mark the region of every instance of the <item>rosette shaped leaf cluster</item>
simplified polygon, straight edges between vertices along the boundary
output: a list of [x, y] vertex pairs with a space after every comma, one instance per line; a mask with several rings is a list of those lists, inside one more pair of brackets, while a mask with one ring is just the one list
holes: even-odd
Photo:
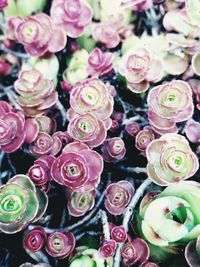
[[139, 131], [135, 138], [135, 147], [140, 151], [145, 152], [148, 146], [151, 142], [152, 141], [155, 139], [155, 135], [152, 129], [150, 129], [152, 128], [147, 126], [142, 129], [144, 130]]
[[99, 253], [102, 258], [109, 258], [114, 256], [116, 248], [117, 248], [117, 244], [115, 240], [111, 239], [107, 240], [104, 240], [100, 248], [99, 249]]
[[131, 51], [133, 50], [128, 51], [122, 58], [119, 63], [119, 73], [126, 78], [127, 82], [127, 87], [132, 91], [135, 93], [140, 93], [144, 92], [148, 90], [150, 85], [150, 82], [155, 82], [159, 81], [162, 76], [163, 71], [163, 67], [161, 61], [154, 59], [148, 50], [144, 48], [138, 48], [138, 49]]
[[39, 187], [45, 191], [49, 191], [50, 187], [50, 182], [52, 179], [50, 170], [55, 158], [55, 157], [51, 155], [49, 156], [43, 156], [38, 159], [35, 161], [34, 162], [33, 167], [32, 165], [28, 171], [28, 175], [35, 185]]
[[88, 73], [91, 75], [97, 74], [102, 75], [107, 73], [111, 71], [112, 69], [112, 62], [114, 58], [114, 56], [112, 53], [108, 52], [102, 52], [102, 50], [98, 48], [94, 48], [90, 54], [88, 60]]
[[51, 14], [52, 19], [56, 25], [64, 31], [66, 35], [67, 35], [73, 38], [76, 38], [80, 36], [84, 33], [85, 28], [91, 23], [93, 14], [92, 10], [90, 6], [86, 1], [80, 0], [53, 0], [50, 12]]
[[71, 191], [73, 192], [68, 192], [68, 202], [67, 206], [68, 208], [69, 214], [75, 217], [79, 217], [84, 215], [87, 212], [93, 208], [95, 203], [95, 191], [85, 192], [75, 192]]
[[57, 93], [54, 89], [54, 84], [52, 80], [45, 79], [41, 73], [37, 70], [35, 69], [31, 69], [33, 70], [27, 70], [23, 71], [23, 70], [19, 73], [18, 80], [15, 82], [14, 86], [16, 91], [19, 95], [17, 99], [18, 102], [23, 109], [26, 115], [34, 117], [35, 116], [44, 113], [56, 103], [58, 97]]
[[177, 253], [176, 248], [184, 245], [198, 237], [200, 233], [200, 216], [199, 212], [200, 198], [200, 188], [199, 183], [192, 181], [183, 181], [181, 183], [170, 185], [161, 193], [157, 192], [150, 192], [145, 196], [140, 204], [138, 227], [140, 228], [141, 234], [149, 243], [152, 257], [161, 261], [171, 254]]
[[67, 257], [71, 254], [75, 247], [76, 241], [74, 236], [71, 232], [67, 231], [69, 232], [54, 232], [48, 236], [47, 240], [46, 249], [47, 253], [53, 257], [61, 259], [63, 259]]
[[149, 258], [150, 254], [150, 250], [147, 243], [143, 239], [139, 238], [136, 238], [132, 240], [129, 238], [128, 242], [125, 243], [122, 248], [121, 253], [123, 260], [124, 264], [129, 266], [129, 265], [133, 266], [132, 265], [145, 263]]
[[117, 242], [118, 243], [124, 243], [127, 239], [127, 233], [125, 227], [123, 225], [119, 226], [116, 226], [112, 224], [109, 224], [111, 238]]
[[188, 243], [185, 249], [185, 257], [187, 262], [190, 267], [196, 267], [200, 266], [200, 236], [198, 236], [197, 240], [191, 241]]
[[105, 191], [105, 207], [110, 214], [117, 215], [121, 215], [130, 202], [131, 199], [134, 193], [134, 189], [131, 183], [127, 181], [123, 180], [122, 181], [115, 183], [113, 183], [108, 186], [107, 187]]
[[47, 237], [46, 233], [42, 227], [37, 227], [27, 233], [24, 237], [23, 241], [23, 245], [25, 249], [32, 252], [36, 252], [41, 250], [44, 247]]
[[80, 247], [77, 247], [75, 256], [71, 259], [71, 262], [69, 266], [70, 267], [84, 266], [91, 267], [95, 266], [102, 267], [108, 267], [112, 265], [112, 260], [106, 260], [102, 258], [97, 250], [95, 249], [84, 246]]
[[24, 143], [26, 135], [25, 126], [25, 118], [23, 113], [19, 111], [14, 110], [8, 103], [4, 101], [0, 101], [0, 149], [7, 153], [11, 153], [16, 151]]
[[105, 123], [101, 120], [96, 118], [94, 115], [88, 113], [84, 115], [80, 115], [71, 120], [68, 126], [68, 131], [70, 135], [74, 140], [86, 143], [88, 146], [92, 147], [96, 147], [102, 144], [106, 138], [107, 134]]
[[176, 128], [176, 123], [180, 122], [185, 121], [192, 117], [194, 110], [194, 108], [192, 96], [192, 92], [191, 88], [188, 83], [180, 80], [173, 80], [173, 81], [154, 87], [149, 93], [147, 102], [149, 107], [148, 115], [149, 121], [153, 129], [160, 134], [169, 133], [169, 132], [174, 133], [178, 131], [177, 126]]
[[196, 121], [192, 121], [194, 120], [190, 121], [186, 124], [185, 131], [185, 133], [188, 139], [193, 143], [200, 143], [200, 123]]
[[43, 56], [46, 52], [55, 53], [61, 50], [65, 47], [66, 43], [66, 37], [63, 30], [58, 26], [54, 24], [51, 18], [47, 15], [43, 13], [38, 13], [35, 15], [24, 18], [20, 17], [12, 17], [8, 20], [6, 32], [8, 39], [14, 40], [23, 45], [24, 45], [25, 51], [32, 56]]
[[151, 142], [147, 148], [146, 152], [148, 163], [147, 167], [147, 171], [149, 178], [153, 180], [153, 182], [157, 184], [162, 186], [166, 186], [169, 184], [173, 184], [189, 178], [195, 174], [199, 167], [198, 159], [196, 155], [192, 151], [186, 138], [180, 135], [176, 134], [166, 134], [158, 139]]
[[22, 175], [15, 175], [12, 179], [10, 179], [8, 183], [0, 187], [0, 230], [5, 233], [12, 234], [21, 231], [27, 224], [31, 222], [36, 221], [45, 213], [47, 206], [48, 201], [47, 197], [45, 193], [39, 189], [37, 189], [28, 176]]
[[54, 180], [61, 185], [65, 186], [73, 191], [80, 192], [88, 192], [94, 190], [100, 182], [100, 176], [103, 170], [103, 160], [101, 156], [96, 152], [92, 150], [86, 145], [78, 142], [74, 142], [69, 144], [63, 149], [62, 153], [54, 162], [51, 167], [51, 174]]
[[126, 148], [124, 142], [121, 138], [117, 137], [113, 137], [115, 138], [106, 139], [103, 145], [102, 150], [102, 156], [104, 160], [104, 161], [109, 162], [115, 162], [119, 160], [124, 158], [126, 152]]
[[68, 110], [68, 119], [71, 121], [74, 116], [75, 118], [76, 114], [83, 115], [90, 113], [96, 117], [97, 118], [104, 121], [106, 125], [108, 124], [106, 120], [110, 117], [113, 111], [114, 100], [104, 83], [99, 79], [95, 78], [91, 78], [85, 80], [80, 83], [79, 83], [74, 87], [73, 88], [70, 94], [70, 103], [71, 109]]

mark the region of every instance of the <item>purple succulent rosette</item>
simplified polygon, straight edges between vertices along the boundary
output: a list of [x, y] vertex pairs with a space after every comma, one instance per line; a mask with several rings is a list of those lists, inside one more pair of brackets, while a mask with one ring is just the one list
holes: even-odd
[[0, 218], [0, 230], [5, 233], [10, 234], [16, 233], [20, 231], [27, 226], [30, 222], [37, 221], [45, 212], [47, 207], [48, 201], [47, 195], [39, 189], [37, 189], [28, 176], [23, 175], [19, 174], [10, 179], [8, 183], [0, 187], [0, 211], [1, 209]]
[[76, 242], [74, 235], [70, 232], [54, 232], [47, 237], [46, 249], [47, 253], [53, 257], [61, 259], [63, 259], [70, 255], [70, 253], [74, 250]]
[[76, 38], [82, 35], [86, 27], [91, 23], [93, 14], [91, 7], [87, 3], [86, 1], [80, 0], [53, 0], [50, 12], [51, 13], [51, 17], [55, 24], [65, 32], [65, 34], [69, 36], [69, 37]]
[[150, 129], [152, 128], [147, 126], [142, 129], [142, 130], [138, 132], [135, 138], [135, 146], [139, 151], [144, 152], [145, 152], [148, 146], [151, 142], [152, 141], [155, 139], [155, 135], [152, 129]]
[[23, 243], [24, 248], [33, 252], [35, 252], [39, 251], [44, 247], [47, 237], [46, 233], [42, 227], [37, 227], [30, 231], [24, 236]]
[[96, 152], [92, 150], [86, 145], [78, 142], [73, 143], [69, 144], [64, 148], [62, 153], [54, 162], [51, 167], [51, 174], [54, 180], [58, 183], [74, 191], [83, 192], [91, 191], [96, 188], [100, 181], [100, 176], [103, 170], [103, 161], [101, 156]]
[[117, 244], [115, 240], [109, 239], [111, 240], [103, 241], [103, 243], [99, 250], [100, 256], [103, 258], [108, 258], [114, 256], [115, 251], [117, 246]]
[[19, 111], [14, 110], [8, 103], [4, 101], [0, 101], [0, 134], [1, 132], [0, 139], [0, 149], [7, 153], [11, 153], [14, 152], [19, 149], [24, 142], [25, 140], [26, 135], [25, 126], [25, 117], [23, 113]]
[[127, 234], [126, 230], [123, 225], [121, 226], [116, 226], [112, 227], [110, 233], [111, 231], [111, 238], [114, 240], [118, 243], [124, 243], [127, 239]]
[[118, 137], [113, 137], [115, 138], [106, 139], [103, 145], [102, 150], [102, 156], [104, 160], [104, 161], [109, 162], [115, 162], [119, 160], [124, 158], [126, 151], [125, 145], [122, 139]]
[[127, 181], [119, 181], [121, 182], [111, 184], [106, 188], [105, 193], [106, 200], [105, 201], [105, 206], [107, 210], [110, 214], [117, 215], [119, 215], [123, 213], [125, 209], [128, 205], [134, 193], [134, 189], [132, 185], [132, 184]]

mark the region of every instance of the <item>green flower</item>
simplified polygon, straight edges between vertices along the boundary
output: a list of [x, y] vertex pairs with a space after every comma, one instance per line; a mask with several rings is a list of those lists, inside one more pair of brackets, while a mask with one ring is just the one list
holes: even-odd
[[19, 174], [10, 179], [7, 184], [0, 187], [0, 231], [8, 234], [12, 234], [21, 231], [28, 223], [32, 221], [36, 221], [43, 215], [46, 210], [47, 206], [47, 198], [46, 194], [42, 191], [36, 188], [28, 176], [23, 175]]
[[150, 192], [145, 196], [140, 204], [139, 214], [137, 217], [139, 233], [149, 242], [152, 257], [159, 261], [167, 259], [165, 257], [177, 252], [177, 248], [186, 244], [192, 240], [196, 239], [200, 234], [200, 214], [199, 210], [200, 204], [200, 184], [193, 181], [184, 181], [180, 183], [168, 186], [162, 193], [154, 192]]

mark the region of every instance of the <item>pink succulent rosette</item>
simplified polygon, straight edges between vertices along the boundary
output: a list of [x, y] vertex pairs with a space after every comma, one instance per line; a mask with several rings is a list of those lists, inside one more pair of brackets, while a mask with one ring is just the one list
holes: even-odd
[[194, 108], [192, 96], [192, 92], [191, 88], [188, 83], [180, 80], [174, 80], [172, 81], [155, 87], [149, 92], [147, 101], [149, 107], [148, 116], [150, 124], [154, 131], [160, 134], [169, 133], [176, 133], [178, 130], [176, 124], [178, 122], [186, 121], [192, 117], [194, 110]]
[[119, 73], [126, 78], [127, 82], [127, 87], [132, 91], [135, 93], [142, 93], [148, 90], [150, 85], [150, 82], [155, 82], [159, 81], [162, 76], [163, 71], [163, 67], [161, 61], [154, 59], [147, 49], [141, 48], [135, 49], [137, 50], [127, 52], [122, 58], [122, 59], [119, 64]]
[[153, 180], [153, 182], [161, 186], [166, 186], [170, 184], [177, 183], [193, 176], [197, 171], [199, 167], [198, 159], [196, 155], [192, 151], [186, 138], [182, 136], [177, 134], [169, 133], [164, 135], [158, 139], [151, 142], [147, 148], [146, 152], [147, 160], [148, 160], [147, 171], [149, 178]]
[[102, 150], [102, 156], [104, 160], [105, 161], [109, 163], [110, 162], [115, 162], [124, 158], [126, 152], [126, 148], [124, 142], [121, 138], [117, 137], [112, 138], [106, 139], [103, 145]]
[[8, 21], [6, 30], [6, 34], [9, 39], [14, 40], [23, 45], [24, 45], [25, 51], [32, 56], [43, 56], [46, 52], [55, 53], [61, 50], [65, 47], [67, 40], [63, 30], [58, 26], [54, 24], [51, 18], [47, 15], [43, 13], [38, 13], [35, 15], [24, 18], [22, 17], [11, 17]]
[[4, 9], [8, 4], [8, 0], [0, 0], [0, 9]]
[[124, 243], [127, 239], [127, 234], [126, 230], [123, 225], [121, 226], [116, 226], [112, 227], [110, 232], [111, 236], [111, 238], [117, 242], [118, 243]]
[[106, 198], [105, 203], [105, 207], [110, 214], [117, 215], [121, 215], [124, 211], [125, 209], [128, 205], [134, 193], [134, 189], [131, 183], [127, 181], [123, 180], [122, 181], [115, 183], [110, 184], [106, 189], [105, 192], [105, 196]]
[[19, 95], [17, 99], [18, 102], [23, 109], [25, 114], [28, 116], [33, 117], [37, 115], [42, 114], [44, 113], [56, 103], [58, 96], [57, 92], [54, 89], [54, 84], [52, 80], [45, 79], [43, 75], [37, 70], [35, 69], [31, 69], [33, 70], [29, 70], [21, 71], [19, 74], [18, 79], [14, 84], [15, 89], [16, 91]]
[[68, 201], [67, 208], [68, 206], [68, 211], [71, 216], [78, 217], [85, 215], [85, 213], [89, 211], [94, 207], [95, 201], [95, 191], [85, 192], [76, 192], [70, 191], [72, 192], [68, 192]]
[[85, 192], [94, 190], [100, 182], [100, 176], [103, 170], [103, 161], [101, 156], [96, 152], [92, 150], [86, 145], [82, 143], [78, 142], [74, 142], [69, 144], [64, 148], [62, 153], [54, 162], [51, 167], [51, 174], [54, 180], [58, 183], [72, 190], [72, 191]]
[[88, 113], [84, 115], [78, 116], [69, 123], [68, 127], [68, 131], [70, 136], [77, 141], [83, 142], [87, 144], [90, 147], [96, 147], [102, 144], [106, 138], [107, 133], [106, 128], [106, 127], [103, 121], [98, 119], [94, 116], [93, 115]]
[[67, 257], [71, 254], [75, 247], [76, 241], [74, 235], [70, 232], [54, 232], [48, 236], [46, 245], [46, 249], [47, 253], [53, 257], [61, 259], [63, 259]]
[[114, 56], [112, 53], [108, 52], [102, 52], [102, 50], [98, 48], [94, 48], [90, 54], [88, 60], [88, 73], [91, 75], [97, 74], [102, 75], [107, 73], [111, 71], [113, 66], [112, 67], [112, 63]]
[[37, 137], [35, 141], [30, 145], [29, 149], [32, 154], [36, 156], [40, 156], [47, 155], [51, 154], [54, 142], [52, 137], [48, 134], [44, 132], [39, 132]]
[[53, 0], [50, 11], [51, 17], [55, 24], [65, 32], [65, 34], [73, 38], [76, 38], [80, 36], [84, 33], [85, 28], [90, 24], [92, 20], [93, 12], [90, 6], [86, 1], [80, 0]]
[[26, 135], [25, 126], [25, 118], [22, 112], [14, 110], [12, 108], [8, 103], [4, 101], [0, 101], [0, 149], [7, 153], [11, 153], [14, 152], [19, 149], [24, 142], [25, 140]]
[[23, 240], [23, 244], [24, 248], [32, 252], [36, 252], [41, 250], [43, 248], [47, 238], [46, 233], [43, 228], [39, 226], [28, 232], [25, 236]]
[[68, 110], [67, 115], [70, 122], [76, 115], [76, 114], [85, 115], [86, 113], [90, 113], [98, 118], [104, 121], [110, 117], [113, 111], [113, 107], [114, 103], [113, 98], [109, 92], [107, 87], [106, 86], [100, 79], [95, 78], [91, 78], [83, 81], [74, 86], [70, 93], [70, 104], [71, 108]]
[[139, 238], [134, 238], [136, 239], [130, 240], [123, 245], [121, 253], [123, 260], [126, 265], [132, 265], [140, 263], [141, 264], [145, 262], [149, 259], [150, 255], [150, 250], [147, 244], [143, 239]]
[[117, 248], [117, 244], [115, 240], [109, 239], [111, 240], [108, 240], [104, 241], [102, 245], [99, 249], [99, 253], [102, 258], [108, 258], [114, 256], [116, 248]]
[[153, 141], [155, 139], [155, 135], [152, 129], [150, 128], [152, 127], [147, 126], [142, 129], [144, 130], [139, 131], [135, 138], [135, 146], [139, 151], [144, 152], [146, 151], [146, 149], [152, 140]]
[[35, 141], [39, 132], [39, 125], [35, 119], [31, 118], [25, 121], [25, 128], [26, 134], [25, 143], [30, 144]]
[[134, 122], [131, 122], [127, 123], [125, 127], [125, 131], [131, 136], [136, 137], [136, 136], [140, 131], [141, 130], [140, 125], [138, 122], [132, 121]]
[[196, 106], [199, 111], [200, 109], [200, 81], [196, 79], [191, 79], [190, 78], [189, 83], [195, 95], [197, 101], [197, 105]]
[[33, 166], [30, 167], [28, 171], [28, 175], [35, 185], [41, 188], [45, 191], [49, 191], [50, 187], [50, 182], [52, 179], [50, 170], [53, 163], [55, 159], [55, 157], [51, 155], [47, 156], [42, 156], [34, 162]]
[[194, 120], [190, 121], [186, 124], [185, 131], [185, 133], [190, 142], [195, 143], [200, 143], [200, 123], [196, 121], [192, 121]]
[[120, 42], [120, 37], [117, 28], [112, 23], [105, 21], [107, 22], [102, 22], [95, 25], [92, 30], [92, 35], [94, 39], [95, 40], [100, 42], [104, 44], [108, 48], [115, 48]]

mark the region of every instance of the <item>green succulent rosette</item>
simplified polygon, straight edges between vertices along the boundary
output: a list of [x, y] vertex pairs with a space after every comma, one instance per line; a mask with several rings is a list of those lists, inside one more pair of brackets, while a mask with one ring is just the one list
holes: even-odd
[[112, 258], [107, 259], [107, 260], [102, 258], [99, 253], [98, 250], [92, 248], [88, 248], [87, 246], [76, 247], [76, 253], [74, 257], [70, 260], [70, 264], [69, 267], [83, 267], [81, 266], [90, 267], [108, 267], [112, 266]]
[[28, 176], [19, 174], [10, 179], [7, 184], [0, 187], [0, 231], [9, 234], [13, 234], [22, 230], [27, 224], [31, 222], [36, 221], [45, 213], [47, 207], [48, 199], [45, 193], [39, 189], [37, 189]]
[[140, 204], [139, 211], [136, 216], [137, 228], [141, 236], [146, 239], [151, 250], [151, 256], [157, 261], [163, 261], [173, 254], [178, 253], [182, 246], [184, 246], [189, 242], [196, 239], [200, 234], [200, 214], [199, 210], [200, 204], [200, 184], [193, 181], [183, 181], [181, 183], [170, 185], [162, 192], [150, 192], [146, 194]]

